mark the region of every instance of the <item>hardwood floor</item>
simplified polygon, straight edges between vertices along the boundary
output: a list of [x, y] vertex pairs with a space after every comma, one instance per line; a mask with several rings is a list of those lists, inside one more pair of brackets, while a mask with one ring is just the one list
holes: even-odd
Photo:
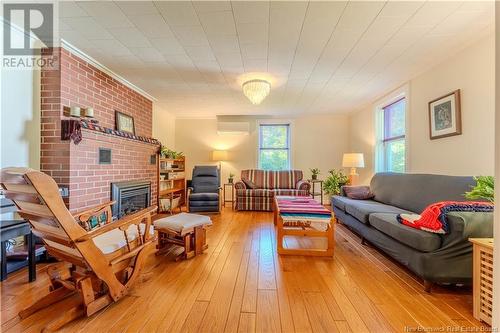
[[[257, 212], [235, 212], [226, 207], [222, 214], [213, 216], [214, 224], [207, 233], [209, 248], [205, 254], [186, 261], [172, 262], [173, 252], [166, 256], [151, 256], [144, 276], [127, 297], [89, 318], [83, 318], [65, 326], [61, 332], [274, 332], [406, 332], [419, 326], [430, 328], [454, 326], [478, 327], [482, 324], [472, 317], [472, 298], [470, 289], [437, 287], [432, 294], [425, 293], [421, 284], [414, 276], [369, 246], [360, 245], [360, 239], [341, 225], [337, 225], [335, 254], [333, 259], [303, 257], [279, 257], [276, 253], [275, 233], [271, 213]], [[13, 274], [1, 284], [1, 332], [37, 332], [60, 311], [64, 311], [64, 304], [57, 304], [21, 321], [17, 316], [18, 311], [47, 292], [47, 279], [43, 271], [45, 265], [39, 265], [37, 282], [27, 283], [27, 270]], [[300, 243], [304, 241], [289, 239], [289, 243]]]

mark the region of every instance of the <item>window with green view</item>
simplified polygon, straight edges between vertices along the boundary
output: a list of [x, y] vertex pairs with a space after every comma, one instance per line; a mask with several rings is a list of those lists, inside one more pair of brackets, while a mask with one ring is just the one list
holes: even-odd
[[383, 152], [383, 159], [384, 171], [401, 173], [406, 171], [406, 147], [405, 132], [406, 124], [405, 120], [406, 106], [406, 101], [404, 97], [382, 108], [383, 110], [383, 134], [382, 138]]
[[268, 170], [283, 170], [290, 169], [290, 129], [288, 124], [261, 124], [259, 127], [259, 169]]

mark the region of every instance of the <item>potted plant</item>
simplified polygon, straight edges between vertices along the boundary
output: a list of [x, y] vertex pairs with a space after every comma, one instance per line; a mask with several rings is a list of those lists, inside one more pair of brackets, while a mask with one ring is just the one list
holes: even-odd
[[163, 158], [174, 159], [180, 159], [183, 157], [183, 153], [174, 151], [164, 146], [162, 146], [160, 152], [160, 153]]
[[232, 173], [230, 173], [228, 179], [228, 183], [231, 184], [233, 183], [233, 180], [235, 175]]
[[348, 184], [349, 182], [349, 177], [346, 175], [340, 170], [337, 170], [333, 169], [328, 172], [329, 173], [328, 177], [324, 180], [323, 184], [323, 188], [326, 194], [330, 195], [331, 196], [340, 194], [341, 187]]
[[317, 180], [317, 178], [320, 173], [320, 172], [319, 168], [312, 168], [310, 169], [311, 175], [311, 179], [313, 180]]
[[475, 187], [473, 187], [471, 191], [465, 193], [465, 197], [469, 200], [485, 199], [493, 203], [494, 203], [494, 176], [480, 176], [478, 177], [474, 177], [477, 183]]

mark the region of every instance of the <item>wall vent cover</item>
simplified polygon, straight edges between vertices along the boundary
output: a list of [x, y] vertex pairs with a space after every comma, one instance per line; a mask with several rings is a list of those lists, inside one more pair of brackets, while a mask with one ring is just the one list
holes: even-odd
[[111, 149], [105, 148], [99, 148], [99, 152], [98, 156], [99, 160], [99, 164], [111, 164]]

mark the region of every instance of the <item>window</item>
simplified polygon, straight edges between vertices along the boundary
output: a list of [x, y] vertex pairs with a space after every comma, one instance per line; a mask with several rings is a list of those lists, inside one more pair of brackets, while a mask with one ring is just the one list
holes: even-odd
[[381, 109], [380, 120], [381, 126], [379, 126], [379, 146], [377, 159], [380, 171], [395, 172], [406, 172], [406, 141], [405, 134], [406, 124], [405, 120], [406, 110], [406, 99], [403, 97]]
[[259, 148], [258, 165], [259, 169], [268, 170], [283, 170], [290, 169], [290, 128], [289, 124], [261, 124], [259, 127]]

